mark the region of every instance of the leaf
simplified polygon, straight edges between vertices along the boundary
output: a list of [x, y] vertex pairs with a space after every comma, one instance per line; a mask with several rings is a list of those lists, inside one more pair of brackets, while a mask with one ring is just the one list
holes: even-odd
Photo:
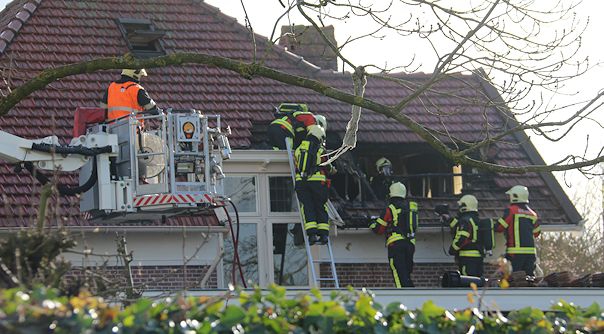
[[421, 309], [422, 314], [428, 318], [432, 318], [439, 317], [443, 315], [445, 311], [445, 309], [434, 304], [432, 300], [427, 300], [423, 305]]
[[230, 328], [242, 322], [245, 318], [245, 314], [243, 310], [238, 306], [230, 305], [226, 307], [226, 308], [220, 318], [221, 324], [227, 328]]

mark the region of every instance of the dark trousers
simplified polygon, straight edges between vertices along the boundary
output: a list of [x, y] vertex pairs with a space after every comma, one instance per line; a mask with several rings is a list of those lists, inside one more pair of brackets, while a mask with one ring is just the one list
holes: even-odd
[[415, 250], [415, 245], [407, 240], [398, 240], [388, 246], [388, 256], [390, 268], [391, 268], [395, 284], [397, 288], [406, 287], [415, 287], [411, 279], [411, 275], [414, 265], [413, 258]]
[[[267, 133], [269, 140], [271, 146], [275, 149], [284, 150], [286, 149], [285, 142], [285, 138], [290, 138], [293, 136], [287, 130], [282, 128], [279, 124], [271, 124], [268, 128]], [[294, 148], [292, 146], [292, 151]]]
[[529, 276], [534, 276], [534, 271], [536, 267], [536, 256], [533, 254], [506, 254], [506, 258], [511, 261], [512, 267], [514, 272], [519, 271], [523, 271]]
[[298, 199], [300, 202], [300, 206], [305, 222], [305, 229], [308, 235], [323, 235], [327, 236], [329, 234], [328, 215], [327, 209], [328, 191], [327, 185], [323, 182], [319, 181], [298, 181], [296, 184], [296, 192]]
[[462, 275], [480, 277], [483, 275], [483, 257], [463, 257], [461, 256], [457, 258], [459, 270]]

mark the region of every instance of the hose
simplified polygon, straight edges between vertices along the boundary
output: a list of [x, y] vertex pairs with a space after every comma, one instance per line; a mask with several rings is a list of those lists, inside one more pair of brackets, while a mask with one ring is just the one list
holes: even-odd
[[[97, 180], [97, 171], [96, 156], [92, 156], [92, 170], [91, 175], [87, 181], [83, 184], [79, 186], [75, 187], [71, 187], [60, 184], [57, 185], [57, 189], [60, 195], [66, 196], [70, 196], [85, 192], [92, 188], [96, 184]], [[32, 162], [25, 162], [24, 167], [43, 185], [47, 184], [51, 180], [48, 176], [36, 170]]]
[[73, 147], [71, 146], [62, 146], [49, 144], [39, 143], [33, 143], [31, 149], [33, 150], [50, 153], [65, 154], [76, 154], [86, 156], [95, 156], [99, 154], [112, 152], [112, 146], [107, 146], [95, 148], [90, 148], [78, 146]]
[[236, 205], [230, 200], [228, 200], [235, 212], [236, 218], [236, 233], [233, 227], [233, 223], [230, 215], [225, 205], [224, 207], [225, 213], [229, 222], [229, 226], [233, 243], [234, 254], [233, 255], [233, 264], [231, 270], [231, 279], [234, 284], [236, 281], [236, 269], [238, 269], [241, 281], [245, 289], [247, 288], [247, 284], [244, 278], [243, 272], [239, 255], [238, 251], [240, 227], [240, 223], [239, 214]]

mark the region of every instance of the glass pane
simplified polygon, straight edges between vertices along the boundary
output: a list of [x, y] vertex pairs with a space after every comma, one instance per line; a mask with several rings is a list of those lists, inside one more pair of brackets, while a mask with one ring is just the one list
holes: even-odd
[[228, 176], [223, 181], [225, 196], [229, 197], [236, 204], [238, 212], [256, 212], [256, 178], [253, 176]]
[[270, 207], [270, 212], [298, 212], [298, 207], [294, 200], [294, 190], [292, 180], [290, 176], [273, 176], [269, 177]]
[[274, 280], [276, 284], [287, 286], [308, 286], [308, 278], [307, 257], [302, 235], [301, 224], [273, 224], [273, 253], [274, 275]]
[[[257, 224], [239, 224], [238, 254], [244, 279], [249, 287], [259, 283], [258, 262], [257, 237]], [[229, 283], [233, 283], [233, 264], [234, 254], [233, 241], [229, 233], [225, 238], [224, 247], [225, 245], [225, 253], [223, 258], [225, 282]], [[235, 270], [234, 274], [236, 285], [242, 286], [241, 273], [240, 275], [239, 266], [235, 266]]]

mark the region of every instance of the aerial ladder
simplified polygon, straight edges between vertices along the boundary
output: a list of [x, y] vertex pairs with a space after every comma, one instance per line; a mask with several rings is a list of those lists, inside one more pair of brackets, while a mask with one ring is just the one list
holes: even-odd
[[[48, 182], [48, 177], [38, 171], [61, 172], [71, 172], [79, 170], [79, 187], [59, 187], [59, 191], [65, 194], [80, 194], [80, 211], [90, 219], [105, 222], [146, 221], [210, 211], [224, 205], [222, 161], [230, 158], [231, 150], [227, 137], [231, 129], [222, 130], [220, 115], [206, 115], [195, 109], [168, 109], [129, 115], [110, 122], [104, 122], [104, 110], [97, 108], [77, 108], [74, 129], [74, 137], [68, 145], [61, 145], [56, 135], [35, 140], [25, 139], [0, 130], [0, 159], [25, 167], [42, 182]], [[86, 120], [97, 119], [90, 125]]]

